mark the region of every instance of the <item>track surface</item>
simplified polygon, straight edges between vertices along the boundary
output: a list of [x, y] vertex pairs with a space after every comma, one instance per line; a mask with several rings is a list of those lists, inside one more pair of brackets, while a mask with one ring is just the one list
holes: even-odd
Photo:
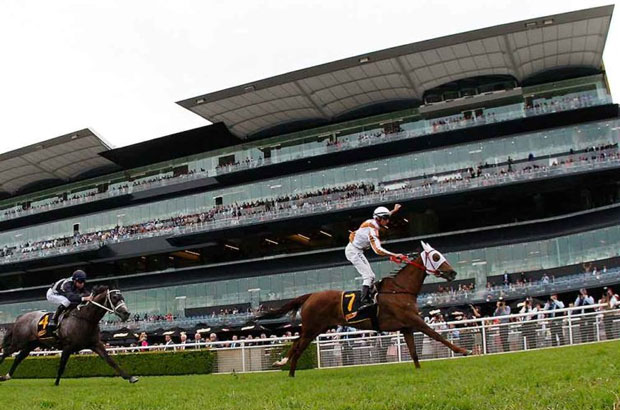
[[283, 372], [255, 374], [160, 377], [145, 377], [134, 386], [118, 378], [66, 379], [56, 388], [51, 380], [13, 380], [0, 384], [0, 409], [290, 409], [568, 409], [620, 409], [620, 342], [597, 344], [502, 355], [427, 362], [422, 362], [422, 369], [415, 371], [412, 364], [385, 365], [326, 370], [299, 371], [293, 380]]

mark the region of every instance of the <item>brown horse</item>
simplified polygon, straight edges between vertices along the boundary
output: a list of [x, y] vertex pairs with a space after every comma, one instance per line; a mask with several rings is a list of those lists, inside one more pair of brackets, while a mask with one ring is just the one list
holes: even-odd
[[[418, 310], [417, 296], [428, 273], [452, 281], [457, 274], [443, 255], [422, 241], [423, 251], [413, 260], [400, 261], [407, 264], [393, 276], [384, 279], [377, 285], [377, 301], [379, 312], [377, 320], [380, 331], [402, 331], [405, 340], [416, 368], [420, 367], [413, 336], [413, 331], [419, 331], [449, 347], [454, 352], [469, 356], [470, 351], [450, 343], [425, 323]], [[303, 352], [316, 337], [330, 328], [339, 325], [348, 325], [341, 306], [343, 291], [329, 290], [300, 296], [280, 308], [261, 315], [257, 319], [267, 319], [280, 317], [289, 312], [295, 312], [301, 309], [302, 328], [300, 338], [296, 340], [284, 358], [273, 365], [282, 366], [290, 360], [290, 376], [294, 377], [297, 361]], [[370, 330], [374, 327], [369, 319], [355, 324], [356, 329]]]
[[9, 381], [18, 366], [36, 347], [53, 348], [60, 348], [62, 352], [55, 385], [59, 385], [60, 380], [70, 355], [84, 349], [90, 349], [101, 357], [125, 379], [132, 383], [138, 382], [138, 377], [130, 376], [119, 367], [108, 354], [100, 338], [99, 322], [107, 312], [114, 313], [124, 321], [128, 319], [130, 314], [127, 310], [122, 294], [117, 290], [111, 290], [105, 286], [99, 286], [92, 290], [93, 300], [69, 312], [62, 322], [58, 330], [58, 338], [44, 336], [45, 331], [39, 334], [39, 324], [44, 322], [47, 326], [46, 312], [38, 311], [30, 312], [20, 316], [6, 334], [2, 342], [3, 353], [0, 357], [0, 363], [15, 352], [19, 352], [15, 359], [11, 368], [6, 375], [0, 377], [0, 381]]

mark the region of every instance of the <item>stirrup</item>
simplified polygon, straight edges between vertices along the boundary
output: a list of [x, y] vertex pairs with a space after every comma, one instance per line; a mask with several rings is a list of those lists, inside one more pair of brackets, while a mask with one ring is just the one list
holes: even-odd
[[358, 312], [359, 311], [366, 309], [375, 305], [377, 303], [370, 297], [369, 296], [367, 300], [362, 300], [360, 303], [360, 307], [358, 308]]

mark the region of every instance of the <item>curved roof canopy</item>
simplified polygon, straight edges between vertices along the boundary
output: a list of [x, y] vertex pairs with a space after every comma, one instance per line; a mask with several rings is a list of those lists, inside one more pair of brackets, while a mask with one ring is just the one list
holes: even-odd
[[100, 170], [110, 171], [119, 168], [113, 163], [98, 154], [111, 148], [88, 128], [82, 130], [17, 149], [0, 155], [0, 191], [4, 196], [17, 194], [31, 187], [47, 182], [54, 183], [69, 182]]
[[614, 6], [604, 6], [496, 26], [382, 50], [305, 69], [203, 95], [177, 103], [212, 122], [223, 121], [235, 135], [246, 138], [284, 124], [310, 120], [326, 122], [333, 121], [342, 115], [369, 105], [399, 101], [421, 101], [425, 91], [445, 83], [471, 77], [490, 75], [511, 75], [520, 82], [531, 76], [548, 70], [566, 67], [586, 67], [598, 70], [602, 67], [602, 55]]

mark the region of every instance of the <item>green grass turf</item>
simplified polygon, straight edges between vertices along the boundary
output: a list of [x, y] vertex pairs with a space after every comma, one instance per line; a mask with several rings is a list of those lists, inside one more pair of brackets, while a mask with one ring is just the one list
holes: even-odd
[[259, 409], [580, 409], [620, 409], [620, 342], [597, 344], [502, 355], [424, 362], [421, 370], [414, 370], [412, 364], [383, 365], [337, 369], [299, 371], [293, 380], [283, 372], [230, 375], [146, 377], [133, 386], [119, 378], [64, 379], [59, 387], [54, 387], [52, 380], [13, 380], [0, 384], [0, 409]]

